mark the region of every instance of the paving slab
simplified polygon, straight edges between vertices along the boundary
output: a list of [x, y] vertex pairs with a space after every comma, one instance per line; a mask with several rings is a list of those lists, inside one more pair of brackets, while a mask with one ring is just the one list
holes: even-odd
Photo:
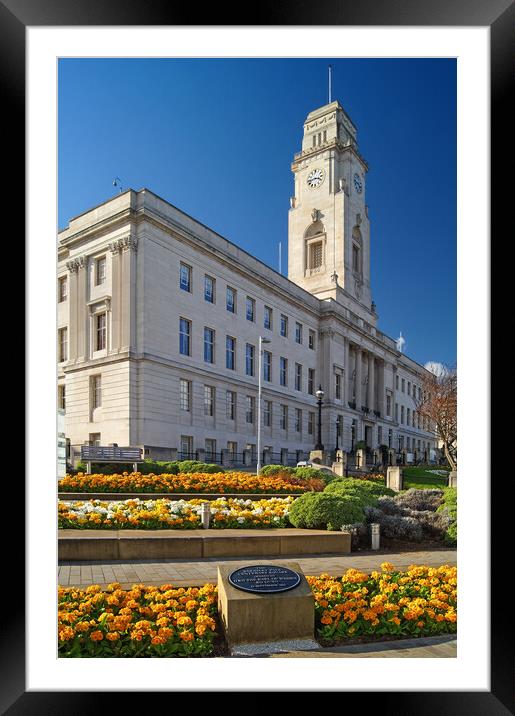
[[[94, 581], [102, 586], [115, 581], [122, 583], [123, 588], [129, 588], [135, 583], [161, 584], [168, 583], [180, 586], [200, 586], [207, 583], [217, 584], [217, 565], [230, 565], [235, 569], [242, 566], [263, 561], [256, 558], [242, 559], [205, 558], [191, 561], [181, 560], [155, 560], [88, 562], [60, 562], [63, 578], [68, 579], [68, 584], [63, 586], [82, 586], [84, 579], [92, 579], [91, 573], [83, 577], [81, 573], [81, 567], [89, 565], [101, 566], [104, 580]], [[305, 575], [319, 575], [324, 573], [333, 576], [342, 576], [350, 567], [368, 572], [379, 569], [382, 562], [387, 561], [392, 563], [396, 569], [404, 570], [413, 564], [435, 566], [447, 565], [455, 566], [457, 562], [457, 550], [436, 550], [431, 551], [367, 554], [353, 553], [342, 555], [295, 556], [295, 560], [300, 566]], [[266, 562], [281, 565], [291, 561], [291, 557], [286, 559], [276, 558], [266, 558]], [[138, 573], [138, 579], [133, 579], [133, 573]]]

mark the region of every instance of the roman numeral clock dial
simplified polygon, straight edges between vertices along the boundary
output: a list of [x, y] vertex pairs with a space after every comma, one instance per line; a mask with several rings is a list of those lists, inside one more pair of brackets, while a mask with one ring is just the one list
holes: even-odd
[[324, 179], [324, 170], [320, 168], [317, 168], [312, 170], [309, 174], [307, 178], [307, 183], [310, 188], [315, 188], [319, 187], [322, 183]]

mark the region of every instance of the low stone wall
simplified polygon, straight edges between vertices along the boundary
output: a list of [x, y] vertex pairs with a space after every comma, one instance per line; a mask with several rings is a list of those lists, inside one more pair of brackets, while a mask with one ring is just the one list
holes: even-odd
[[58, 543], [58, 559], [62, 561], [105, 560], [197, 559], [213, 557], [272, 557], [319, 554], [345, 554], [351, 552], [351, 534], [344, 532], [330, 532], [323, 530], [308, 530], [293, 528], [271, 529], [147, 530], [81, 530], [67, 529], [59, 530]]

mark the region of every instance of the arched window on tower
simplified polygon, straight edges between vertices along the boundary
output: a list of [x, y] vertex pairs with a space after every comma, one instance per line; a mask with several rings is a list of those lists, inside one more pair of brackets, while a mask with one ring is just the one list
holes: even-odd
[[360, 230], [358, 226], [354, 226], [352, 233], [352, 269], [354, 273], [361, 275], [362, 273], [362, 238]]
[[326, 239], [325, 230], [322, 222], [319, 219], [310, 225], [304, 234], [305, 244], [305, 275], [311, 275], [319, 273], [324, 270], [325, 262], [325, 245]]

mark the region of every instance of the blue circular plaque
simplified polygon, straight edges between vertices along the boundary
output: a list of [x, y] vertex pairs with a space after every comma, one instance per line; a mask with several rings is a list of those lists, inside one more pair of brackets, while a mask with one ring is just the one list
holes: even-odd
[[288, 568], [274, 565], [255, 565], [241, 568], [230, 573], [228, 578], [231, 585], [240, 590], [258, 594], [261, 593], [274, 593], [287, 591], [293, 589], [299, 585], [301, 580], [300, 575], [296, 572]]

